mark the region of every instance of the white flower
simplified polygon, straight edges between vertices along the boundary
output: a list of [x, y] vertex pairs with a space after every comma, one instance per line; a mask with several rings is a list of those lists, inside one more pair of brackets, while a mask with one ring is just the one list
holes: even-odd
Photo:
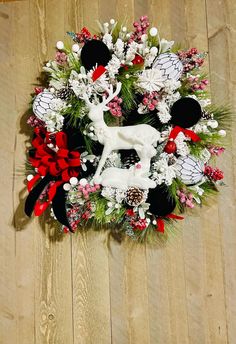
[[171, 117], [168, 105], [167, 104], [165, 101], [160, 101], [159, 103], [158, 101], [157, 107], [156, 107], [158, 111], [158, 116], [161, 122], [161, 123], [165, 123], [170, 122], [168, 121], [172, 118]]
[[187, 141], [191, 140], [185, 136], [181, 131], [177, 136], [175, 140], [176, 145], [177, 149], [177, 154], [181, 156], [185, 156], [189, 155], [190, 151], [188, 146], [185, 141]]
[[173, 47], [174, 41], [168, 41], [165, 39], [161, 39], [160, 44], [160, 53], [164, 53], [171, 49], [172, 45]]
[[114, 52], [117, 57], [121, 60], [124, 59], [124, 42], [119, 38], [118, 38], [114, 46]]
[[149, 92], [158, 91], [162, 88], [164, 87], [164, 80], [161, 71], [157, 69], [147, 69], [142, 72], [137, 81], [137, 83], [138, 87], [142, 89], [145, 92]]
[[134, 59], [137, 52], [139, 46], [138, 43], [137, 43], [133, 41], [134, 42], [130, 42], [132, 43], [130, 44], [126, 54], [126, 62], [130, 62]]
[[115, 78], [115, 75], [118, 74], [121, 64], [121, 63], [119, 59], [116, 55], [113, 55], [111, 60], [109, 62], [107, 66], [106, 67], [108, 74], [110, 78]]
[[115, 199], [116, 189], [109, 186], [105, 187], [103, 187], [101, 194], [103, 197], [111, 201], [114, 201]]
[[138, 105], [138, 110], [137, 110], [139, 114], [144, 114], [148, 113], [148, 109], [147, 106], [146, 106], [141, 103]]
[[151, 178], [159, 185], [163, 183], [165, 183], [167, 185], [171, 185], [173, 180], [176, 176], [174, 165], [168, 165], [169, 156], [165, 153], [163, 153], [160, 155], [160, 159], [152, 164], [152, 176]]
[[181, 82], [174, 79], [169, 79], [165, 80], [164, 84], [165, 92], [169, 94], [171, 94], [177, 89], [181, 87]]
[[109, 50], [112, 50], [113, 49], [112, 36], [111, 34], [107, 33], [105, 33], [103, 37], [103, 41], [107, 46]]
[[148, 52], [147, 55], [145, 57], [144, 66], [146, 67], [150, 67], [152, 64], [157, 55], [157, 51], [158, 52], [156, 47], [152, 47], [150, 50], [149, 54]]
[[122, 189], [116, 189], [116, 193], [115, 196], [116, 202], [120, 204], [121, 203], [122, 203], [126, 196], [126, 190]]
[[51, 100], [50, 105], [50, 109], [55, 111], [58, 112], [63, 110], [66, 106], [66, 103], [61, 99], [59, 98], [55, 98]]
[[170, 108], [179, 98], [180, 100], [181, 96], [179, 92], [174, 92], [176, 93], [170, 93], [166, 95], [165, 100], [165, 101], [168, 105]]
[[44, 117], [45, 124], [48, 132], [54, 132], [61, 131], [63, 126], [64, 118], [65, 117], [56, 112], [51, 110], [48, 110], [46, 115]]

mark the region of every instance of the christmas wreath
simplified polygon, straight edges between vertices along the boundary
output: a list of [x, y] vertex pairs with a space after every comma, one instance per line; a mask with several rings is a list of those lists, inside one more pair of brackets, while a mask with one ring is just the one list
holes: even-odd
[[201, 205], [206, 196], [217, 191], [217, 185], [222, 184], [223, 172], [210, 164], [213, 158], [224, 152], [222, 141], [226, 135], [225, 124], [230, 112], [225, 107], [212, 105], [207, 88], [208, 82], [205, 75], [201, 70], [206, 54], [200, 52], [195, 48], [183, 51], [172, 42], [160, 38], [156, 27], [149, 28], [148, 16], [142, 16], [139, 21], [133, 23], [134, 29], [130, 31], [112, 18], [109, 23], [99, 24], [100, 32], [93, 35], [85, 27], [79, 33], [67, 32], [73, 42], [67, 46], [61, 41], [57, 42], [55, 59], [47, 62], [43, 68], [47, 82], [42, 86], [36, 87], [32, 99], [30, 115], [27, 122], [34, 130], [32, 145], [28, 153], [27, 183], [29, 194], [25, 203], [25, 212], [29, 217], [33, 213], [39, 217], [48, 207], [50, 216], [61, 224], [61, 229], [65, 232], [88, 228], [113, 228], [119, 234], [126, 234], [134, 239], [141, 239], [157, 235], [163, 235], [164, 229], [172, 228], [173, 221], [183, 219], [180, 215], [187, 208], [193, 208], [196, 204]]

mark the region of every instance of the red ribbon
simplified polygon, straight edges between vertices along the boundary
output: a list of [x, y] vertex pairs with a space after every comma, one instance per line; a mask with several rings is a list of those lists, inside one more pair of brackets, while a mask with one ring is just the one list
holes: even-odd
[[[69, 151], [67, 148], [67, 138], [65, 132], [60, 132], [53, 134], [43, 132], [38, 127], [35, 130], [36, 138], [31, 142], [36, 151], [34, 157], [30, 157], [29, 160], [33, 167], [37, 168], [37, 174], [27, 183], [28, 191], [30, 191], [38, 180], [43, 176], [49, 174], [58, 179], [50, 185], [47, 191], [48, 201], [42, 203], [38, 200], [36, 203], [34, 210], [36, 216], [40, 215], [45, 211], [55, 195], [58, 187], [63, 183], [69, 181], [70, 178], [78, 176], [80, 163], [80, 153], [76, 151]], [[53, 144], [54, 150], [48, 147], [49, 144]]]
[[[163, 218], [159, 218], [161, 217], [157, 218], [157, 225], [156, 230], [160, 232], [164, 233], [165, 228], [165, 224]], [[173, 214], [168, 214], [170, 215], [166, 215], [165, 218], [168, 218], [178, 220], [183, 220], [184, 218], [184, 217]]]
[[194, 131], [177, 126], [175, 126], [171, 131], [169, 137], [169, 139], [173, 139], [174, 140], [181, 131], [184, 135], [190, 137], [192, 141], [196, 142], [201, 140], [200, 138]]
[[106, 72], [106, 68], [104, 66], [100, 65], [94, 70], [94, 71], [92, 75], [92, 80], [95, 82], [100, 76]]

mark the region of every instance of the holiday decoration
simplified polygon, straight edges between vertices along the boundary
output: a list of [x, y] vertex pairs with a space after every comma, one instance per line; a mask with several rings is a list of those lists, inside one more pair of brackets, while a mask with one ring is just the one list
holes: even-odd
[[211, 159], [224, 152], [224, 138], [226, 134], [224, 122], [229, 113], [225, 107], [212, 105], [208, 92], [208, 81], [201, 69], [207, 54], [198, 52], [196, 48], [185, 50], [177, 49], [173, 41], [168, 41], [159, 37], [158, 27], [149, 27], [148, 16], [142, 16], [139, 21], [134, 22], [133, 29], [129, 29], [113, 19], [103, 24], [99, 22], [100, 32], [93, 34], [85, 27], [78, 33], [68, 32], [72, 42], [69, 47], [62, 41], [56, 42], [56, 54], [54, 59], [47, 62], [43, 68], [46, 78], [46, 84], [35, 88], [32, 100], [31, 114], [26, 122], [33, 128], [32, 148], [28, 150], [28, 162], [27, 185], [29, 193], [25, 203], [25, 212], [29, 217], [33, 212], [37, 217], [49, 210], [48, 215], [53, 221], [57, 221], [65, 233], [88, 228], [102, 229], [115, 227], [116, 232], [127, 235], [134, 240], [142, 240], [160, 236], [172, 227], [173, 221], [184, 219], [178, 213], [202, 203], [203, 198], [211, 192], [215, 192], [223, 177], [223, 172], [212, 164]]
[[160, 55], [154, 60], [153, 64], [153, 68], [161, 71], [161, 74], [165, 80], [170, 79], [179, 80], [182, 74], [183, 70], [183, 65], [179, 58], [176, 54], [172, 53], [164, 53]]
[[44, 116], [47, 115], [47, 111], [52, 108], [51, 107], [52, 100], [56, 98], [55, 97], [54, 94], [47, 91], [45, 91], [43, 92], [38, 94], [34, 101], [33, 106], [33, 111], [34, 113], [39, 119], [44, 120]]
[[192, 156], [188, 156], [184, 157], [180, 157], [177, 161], [176, 164], [176, 169], [177, 175], [182, 182], [187, 185], [194, 185], [198, 183], [203, 179], [204, 175], [204, 166], [203, 162], [199, 160]]

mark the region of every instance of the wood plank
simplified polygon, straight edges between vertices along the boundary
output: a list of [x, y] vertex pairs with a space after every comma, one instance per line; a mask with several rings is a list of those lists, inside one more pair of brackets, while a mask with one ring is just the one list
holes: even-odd
[[[36, 343], [73, 343], [72, 295], [71, 258], [71, 240], [70, 236], [64, 236], [59, 234], [57, 228], [52, 228], [48, 225], [42, 222], [46, 219], [42, 217], [40, 226], [35, 226], [34, 244], [35, 246], [35, 272], [34, 276], [35, 280], [35, 331]], [[31, 33], [31, 41], [36, 52], [35, 64], [40, 71], [42, 62], [54, 56], [54, 47], [57, 40], [62, 40], [65, 35], [65, 26], [64, 17], [65, 3], [52, 1], [46, 3], [40, 0], [30, 1]], [[57, 15], [55, 15], [55, 8], [57, 8]]]
[[17, 343], [16, 293], [15, 272], [15, 230], [11, 225], [14, 211], [13, 208], [12, 192], [14, 185], [13, 175], [14, 167], [15, 124], [16, 116], [14, 97], [14, 90], [12, 86], [14, 83], [14, 73], [11, 67], [13, 62], [12, 55], [13, 49], [10, 38], [13, 34], [13, 8], [8, 4], [0, 4], [0, 29], [1, 33], [0, 38], [0, 63], [1, 67], [0, 82], [5, 87], [1, 87], [0, 98], [1, 105], [0, 110], [0, 120], [1, 118], [0, 134], [1, 144], [0, 149], [1, 155], [0, 159], [1, 167], [0, 172], [1, 176], [0, 181], [1, 194], [0, 203], [1, 212], [0, 223], [0, 283], [1, 287], [0, 292], [0, 312], [1, 316], [0, 325], [0, 342], [4, 344], [10, 342]]
[[[191, 343], [214, 342], [224, 342], [226, 325], [224, 298], [220, 297], [224, 294], [223, 277], [223, 268], [221, 262], [221, 246], [219, 234], [220, 230], [218, 224], [218, 211], [217, 206], [207, 209], [201, 209], [196, 212], [197, 219], [191, 217], [189, 225], [189, 228], [185, 227], [184, 237], [185, 239], [185, 255], [186, 279], [188, 306], [189, 332], [189, 339]], [[186, 21], [186, 30], [188, 46], [196, 46], [200, 51], [208, 51], [207, 26], [207, 18], [206, 14], [205, 1], [200, 0], [186, 3], [185, 11]], [[212, 238], [212, 233], [213, 229], [215, 233], [214, 238], [218, 237], [218, 241]], [[219, 325], [221, 328], [221, 333], [219, 336]], [[207, 72], [208, 62], [205, 68]], [[196, 16], [196, 10], [199, 14]]]
[[[215, 99], [222, 103], [226, 103], [230, 102], [235, 110], [235, 97], [236, 93], [235, 72], [235, 47], [236, 37], [235, 30], [236, 8], [234, 1], [227, 1], [219, 3], [214, 3], [214, 9], [212, 1], [207, 1], [208, 27], [209, 47], [210, 53], [211, 73], [214, 83], [212, 86]], [[228, 343], [234, 343], [236, 332], [236, 320], [235, 303], [236, 297], [235, 293], [236, 283], [236, 271], [235, 262], [236, 258], [235, 247], [236, 243], [235, 224], [236, 219], [235, 208], [235, 188], [231, 187], [227, 187], [219, 196], [219, 220], [221, 232], [222, 250], [222, 259], [224, 266], [225, 297], [227, 321]], [[235, 186], [235, 152], [229, 148], [220, 164], [225, 172], [225, 178], [227, 185]], [[232, 124], [232, 134], [228, 134], [228, 139], [229, 147], [234, 147], [235, 143], [235, 121]]]
[[133, 243], [129, 240], [124, 245], [124, 267], [125, 289], [126, 290], [125, 297], [125, 302], [127, 309], [127, 316], [129, 336], [129, 343], [150, 343], [149, 318], [148, 291], [147, 284], [147, 274], [146, 251], [145, 245]]
[[[151, 343], [189, 343], [189, 335], [187, 306], [185, 278], [184, 249], [181, 232], [179, 232], [176, 237], [172, 239], [163, 246], [158, 247], [154, 249], [147, 250], [147, 260], [149, 284], [149, 301], [150, 323]], [[186, 41], [186, 26], [185, 17], [180, 15], [185, 7], [182, 1], [164, 3], [161, 1], [152, 1], [151, 8], [152, 24], [159, 29], [161, 37], [183, 43]]]
[[72, 256], [73, 278], [73, 309], [74, 331], [74, 344], [96, 343], [98, 344], [111, 343], [110, 307], [109, 273], [108, 262], [107, 232], [97, 232], [91, 231], [87, 233], [76, 233], [72, 238]]
[[[16, 232], [15, 264], [16, 270], [17, 322], [17, 343], [26, 344], [30, 339], [33, 344], [35, 342], [34, 302], [35, 257], [34, 234], [36, 224], [28, 219], [24, 213], [24, 202], [27, 195], [25, 180], [25, 145], [29, 138], [30, 130], [26, 122], [27, 117], [25, 114], [32, 90], [32, 81], [37, 70], [37, 65], [35, 70], [32, 60], [36, 53], [32, 51], [30, 31], [28, 29], [30, 26], [30, 15], [29, 0], [24, 2], [11, 4], [13, 11], [13, 34], [11, 40], [14, 50], [12, 66], [14, 73], [14, 81], [13, 85], [15, 96], [15, 119], [16, 123], [15, 132], [16, 139], [15, 146], [14, 187], [14, 225]], [[22, 37], [24, 37], [24, 47], [22, 50]]]

